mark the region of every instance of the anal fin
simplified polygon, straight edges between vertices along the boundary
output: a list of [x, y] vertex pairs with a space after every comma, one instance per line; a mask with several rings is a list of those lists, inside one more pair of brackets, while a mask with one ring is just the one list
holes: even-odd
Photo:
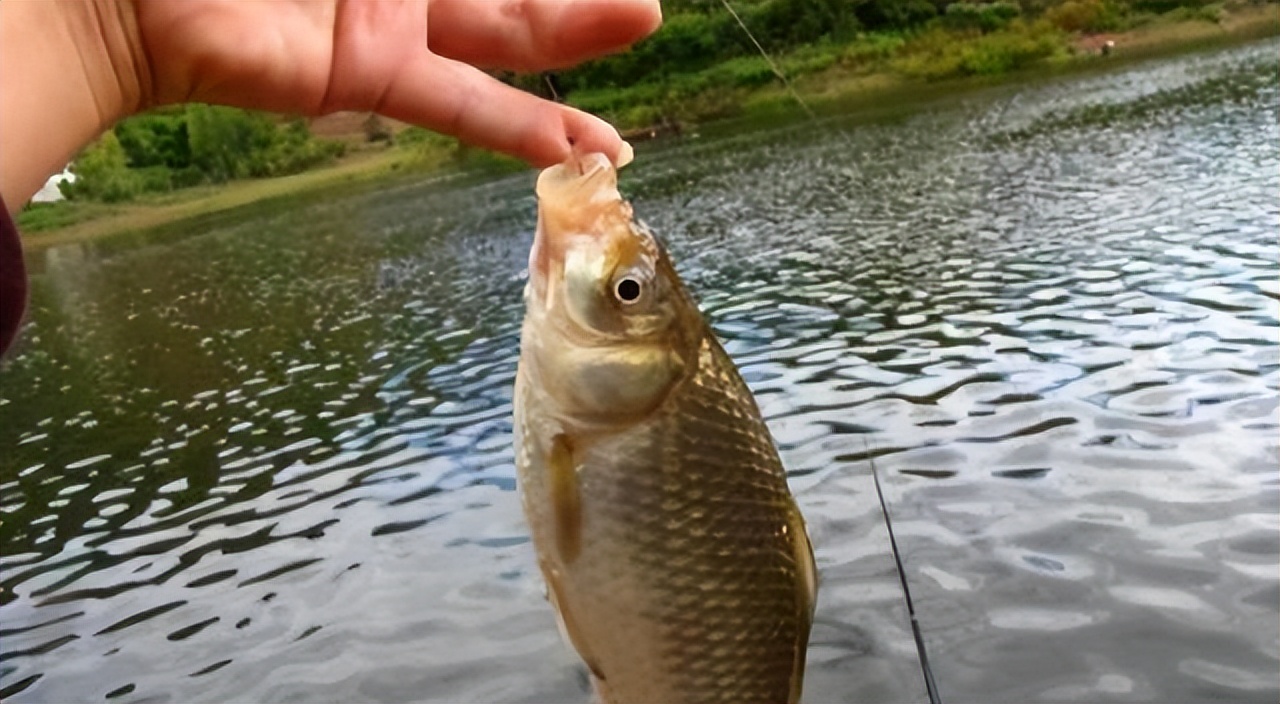
[[789, 704], [798, 704], [801, 696], [810, 632], [817, 599], [818, 577], [812, 546], [806, 527], [799, 509], [792, 503], [789, 513], [788, 530], [792, 538], [793, 553], [797, 572], [797, 593], [796, 598], [798, 629]]

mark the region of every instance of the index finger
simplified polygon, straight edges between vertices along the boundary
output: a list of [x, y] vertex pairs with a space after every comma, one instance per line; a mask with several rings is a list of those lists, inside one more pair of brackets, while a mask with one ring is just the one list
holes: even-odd
[[435, 55], [423, 48], [403, 69], [383, 94], [375, 111], [386, 116], [455, 136], [467, 143], [518, 157], [538, 168], [565, 161], [574, 150], [605, 153], [619, 167], [630, 160], [631, 149], [607, 122], [574, 108], [542, 99], [502, 83], [472, 66]]
[[428, 7], [428, 45], [433, 53], [481, 67], [533, 71], [561, 68], [626, 48], [653, 32], [661, 23], [661, 8], [656, 0], [442, 0], [435, 0]]

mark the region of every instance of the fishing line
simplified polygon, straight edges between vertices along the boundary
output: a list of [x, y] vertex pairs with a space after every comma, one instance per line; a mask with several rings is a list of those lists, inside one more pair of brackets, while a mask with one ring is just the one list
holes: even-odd
[[[744, 21], [727, 0], [720, 0], [725, 9], [729, 13], [751, 42], [790, 96], [803, 110], [814, 123], [822, 124], [816, 113], [811, 107], [798, 93], [781, 67], [768, 53], [747, 26]], [[835, 196], [844, 202], [848, 202], [848, 194], [838, 189], [829, 181], [826, 181], [821, 184]], [[856, 147], [847, 133], [838, 129], [834, 131], [849, 149], [851, 153], [856, 152]], [[855, 172], [859, 171], [855, 163], [852, 168]], [[858, 173], [857, 178], [862, 174]]]
[[775, 63], [727, 0], [721, 0], [722, 4], [749, 38], [769, 66], [771, 70], [779, 79], [789, 93], [811, 118], [817, 120], [816, 114], [795, 90], [780, 67]]
[[[921, 628], [917, 617], [905, 572], [904, 566], [893, 529], [890, 515], [868, 442], [864, 439], [867, 449], [867, 456], [880, 506], [887, 530], [891, 548], [905, 601], [930, 704], [942, 704], [929, 661]], [[766, 51], [727, 0], [721, 0], [721, 3], [747, 36], [790, 95], [814, 122], [820, 122], [816, 114], [797, 92], [780, 67]], [[845, 131], [836, 131], [852, 151], [854, 145]], [[828, 186], [834, 193], [834, 187]]]
[[942, 704], [929, 662], [922, 632], [913, 603], [887, 505], [875, 465], [873, 455], [869, 448], [869, 443], [864, 437], [864, 444], [882, 514], [884, 518], [892, 551], [903, 592], [913, 635], [916, 645], [930, 704]]

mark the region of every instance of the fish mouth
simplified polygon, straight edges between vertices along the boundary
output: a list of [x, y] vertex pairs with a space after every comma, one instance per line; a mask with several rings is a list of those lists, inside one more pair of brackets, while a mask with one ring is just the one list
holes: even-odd
[[624, 222], [629, 220], [630, 213], [617, 188], [617, 172], [610, 160], [602, 153], [575, 154], [566, 161], [543, 170], [538, 177], [536, 188], [538, 200], [538, 223], [529, 263], [530, 277], [550, 277], [563, 264], [565, 253], [574, 238], [598, 239], [604, 237], [620, 216]]

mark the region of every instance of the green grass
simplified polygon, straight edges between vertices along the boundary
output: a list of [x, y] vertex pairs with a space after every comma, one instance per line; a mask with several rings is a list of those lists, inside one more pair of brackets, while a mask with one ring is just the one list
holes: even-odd
[[85, 221], [104, 217], [120, 210], [119, 206], [95, 202], [76, 202], [63, 201], [54, 203], [32, 203], [16, 215], [15, 222], [20, 231], [27, 233], [34, 233], [65, 228]]
[[1065, 59], [1069, 54], [1069, 36], [1046, 22], [1027, 23], [1016, 19], [1007, 28], [986, 34], [937, 28], [924, 31], [909, 40], [889, 63], [890, 69], [906, 77], [936, 80], [968, 76], [994, 76], [1014, 72], [1051, 58]]

